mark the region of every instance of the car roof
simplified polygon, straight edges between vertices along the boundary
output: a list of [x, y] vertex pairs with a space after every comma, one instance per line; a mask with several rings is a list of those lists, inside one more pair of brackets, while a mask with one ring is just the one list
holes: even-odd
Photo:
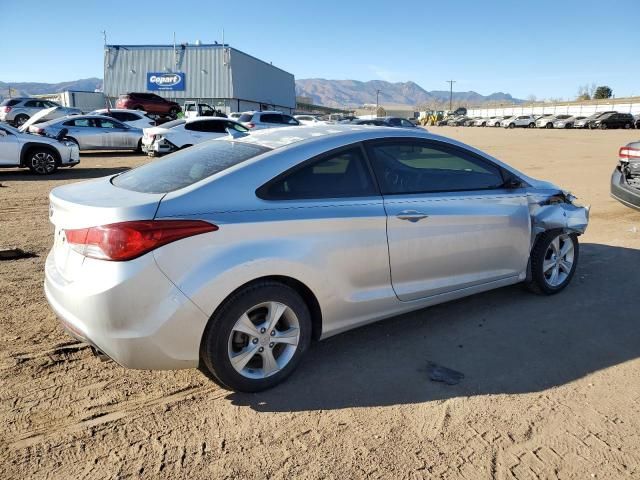
[[235, 120], [225, 117], [194, 117], [192, 118], [186, 119], [186, 123], [190, 123], [203, 122], [215, 120], [218, 121], [228, 121], [236, 123]]
[[122, 109], [112, 108], [110, 109], [104, 108], [100, 109], [96, 109], [92, 111], [97, 112], [121, 112], [132, 113], [142, 115], [144, 116], [146, 112], [142, 110], [128, 109]]

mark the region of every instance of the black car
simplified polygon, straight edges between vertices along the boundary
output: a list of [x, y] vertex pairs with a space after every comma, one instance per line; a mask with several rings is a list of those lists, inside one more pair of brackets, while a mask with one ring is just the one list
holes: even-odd
[[632, 208], [640, 210], [640, 141], [630, 143], [619, 149], [619, 162], [612, 175], [611, 182], [611, 196], [625, 205]]
[[602, 116], [595, 120], [589, 123], [589, 128], [593, 129], [624, 128], [626, 129], [633, 128], [635, 122], [633, 116], [629, 113], [611, 113]]

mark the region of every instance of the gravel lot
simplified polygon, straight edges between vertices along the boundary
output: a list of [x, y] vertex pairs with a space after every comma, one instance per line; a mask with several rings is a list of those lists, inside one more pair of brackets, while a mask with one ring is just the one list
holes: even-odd
[[[571, 190], [583, 204], [592, 204], [591, 224], [582, 238], [580, 265], [572, 284], [560, 296], [538, 297], [514, 286], [424, 310], [349, 332], [315, 345], [294, 376], [282, 386], [259, 395], [237, 394], [222, 390], [196, 370], [165, 372], [129, 371], [93, 357], [89, 349], [66, 335], [45, 301], [42, 286], [44, 261], [52, 240], [47, 214], [48, 192], [57, 185], [105, 175], [149, 161], [140, 155], [85, 154], [80, 165], [43, 180], [24, 172], [0, 170], [0, 246], [17, 245], [38, 255], [33, 258], [0, 262], [0, 464], [3, 479], [48, 478], [471, 478], [640, 478], [640, 215], [608, 197], [609, 179], [620, 146], [640, 137], [637, 131], [560, 131], [433, 127], [432, 131], [468, 142], [538, 178], [549, 179]], [[431, 382], [425, 372], [429, 361], [463, 372], [465, 377], [457, 386]]]

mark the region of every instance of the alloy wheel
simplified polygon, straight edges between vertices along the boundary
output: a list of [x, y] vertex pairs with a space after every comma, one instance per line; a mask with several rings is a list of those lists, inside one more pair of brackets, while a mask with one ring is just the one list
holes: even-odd
[[546, 250], [542, 267], [544, 279], [547, 284], [552, 287], [557, 287], [563, 284], [569, 276], [573, 267], [574, 259], [574, 246], [572, 240], [568, 234], [560, 234], [553, 239]]
[[34, 171], [39, 174], [46, 174], [50, 173], [55, 170], [55, 159], [51, 153], [45, 152], [37, 152], [31, 159], [31, 166]]
[[271, 301], [256, 305], [245, 312], [235, 323], [229, 336], [228, 345], [228, 357], [233, 368], [244, 377], [252, 379], [260, 379], [268, 377], [283, 369], [291, 360], [297, 350], [300, 339], [300, 326], [299, 321], [293, 310], [283, 303]]

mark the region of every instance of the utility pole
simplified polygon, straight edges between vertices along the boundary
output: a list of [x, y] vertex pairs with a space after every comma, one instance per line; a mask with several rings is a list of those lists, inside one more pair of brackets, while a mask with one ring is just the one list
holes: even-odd
[[376, 107], [375, 116], [378, 117], [379, 101], [379, 95], [381, 92], [380, 88], [379, 90], [378, 88], [376, 91]]
[[452, 111], [452, 89], [453, 83], [457, 83], [456, 82], [455, 80], [447, 80], [449, 81], [445, 81], [450, 84], [450, 109], [448, 110]]

